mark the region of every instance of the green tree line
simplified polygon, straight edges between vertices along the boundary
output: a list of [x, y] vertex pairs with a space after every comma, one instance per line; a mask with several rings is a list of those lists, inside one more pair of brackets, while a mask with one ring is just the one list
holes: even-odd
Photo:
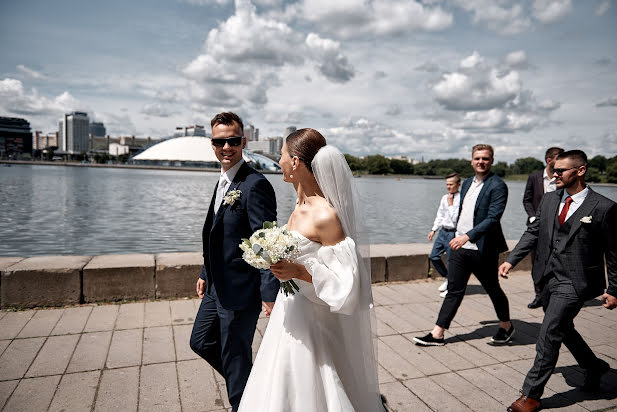
[[[352, 171], [358, 174], [387, 175], [391, 174], [400, 175], [433, 176], [443, 176], [455, 172], [464, 177], [470, 177], [474, 174], [469, 159], [436, 159], [414, 165], [403, 160], [395, 159], [389, 159], [381, 155], [372, 155], [361, 158], [346, 154], [344, 155]], [[544, 168], [544, 162], [532, 157], [517, 158], [511, 165], [502, 161], [494, 164], [492, 169], [498, 176], [523, 179], [532, 172]], [[609, 158], [599, 155], [589, 160], [586, 180], [590, 182], [600, 182], [617, 183], [617, 155]]]

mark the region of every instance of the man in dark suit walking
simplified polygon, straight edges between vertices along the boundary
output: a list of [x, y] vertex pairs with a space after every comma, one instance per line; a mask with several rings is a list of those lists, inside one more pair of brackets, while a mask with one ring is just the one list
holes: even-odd
[[[525, 378], [520, 398], [512, 404], [508, 410], [516, 412], [539, 410], [541, 397], [545, 386], [555, 368], [562, 342], [567, 347], [585, 373], [584, 390], [599, 390], [601, 378], [610, 368], [606, 362], [598, 358], [575, 329], [573, 321], [587, 300], [600, 295], [604, 305], [608, 310], [617, 307], [617, 204], [589, 188], [585, 182], [587, 156], [581, 150], [570, 150], [558, 156], [553, 169], [558, 190], [544, 196], [534, 220], [523, 235], [515, 248], [498, 270], [503, 277], [535, 247], [536, 253], [532, 274], [534, 282], [542, 289], [541, 299], [545, 314], [539, 333], [536, 348], [537, 354], [532, 367]], [[605, 260], [608, 273], [609, 287], [605, 290]]]
[[[534, 172], [529, 175], [525, 189], [523, 200], [523, 205], [528, 216], [527, 225], [533, 223], [541, 200], [545, 193], [551, 192], [556, 190], [555, 180], [553, 177], [553, 166], [558, 155], [564, 152], [564, 149], [557, 147], [552, 147], [546, 150], [545, 156], [546, 168]], [[541, 306], [540, 297], [540, 291], [534, 284], [535, 292], [535, 299], [527, 305], [531, 310]], [[534, 252], [532, 250], [532, 262]]]
[[211, 145], [221, 165], [221, 174], [213, 195], [202, 232], [204, 263], [196, 286], [197, 292], [202, 301], [194, 322], [190, 343], [191, 349], [204, 359], [225, 378], [229, 401], [234, 412], [238, 408], [252, 365], [252, 343], [257, 322], [261, 308], [269, 316], [279, 289], [279, 282], [269, 270], [260, 270], [250, 267], [242, 258], [242, 252], [239, 246], [242, 238], [248, 238], [257, 230], [263, 228], [263, 221], [276, 221], [276, 202], [274, 190], [266, 178], [243, 161], [242, 151], [247, 142], [243, 135], [243, 122], [235, 113], [219, 113], [211, 120], [212, 132]]
[[413, 338], [415, 343], [422, 346], [441, 346], [445, 344], [444, 333], [449, 327], [463, 299], [468, 281], [472, 272], [474, 273], [490, 297], [500, 322], [500, 328], [491, 341], [498, 344], [508, 343], [514, 333], [514, 326], [510, 323], [509, 304], [508, 299], [500, 286], [497, 272], [499, 253], [508, 250], [500, 223], [507, 202], [508, 190], [503, 180], [490, 171], [494, 156], [493, 148], [485, 143], [473, 146], [471, 164], [475, 172], [475, 177], [466, 180], [462, 183], [460, 210], [456, 230], [456, 237], [450, 241], [451, 254], [448, 270], [448, 288], [435, 327], [426, 336]]

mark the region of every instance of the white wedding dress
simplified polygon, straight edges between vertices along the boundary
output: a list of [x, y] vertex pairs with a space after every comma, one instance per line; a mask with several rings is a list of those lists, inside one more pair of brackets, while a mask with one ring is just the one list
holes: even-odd
[[[370, 338], [366, 339], [367, 328], [370, 335], [370, 310], [360, 310], [360, 278], [356, 246], [353, 239], [349, 237], [334, 246], [323, 246], [306, 238], [297, 232], [291, 232], [299, 238], [301, 255], [296, 262], [304, 265], [312, 276], [313, 284], [294, 279], [301, 291], [289, 296], [279, 293], [240, 404], [239, 412], [337, 412], [342, 411], [375, 412], [384, 410], [378, 390], [376, 364]], [[369, 345], [361, 344], [368, 341]]]

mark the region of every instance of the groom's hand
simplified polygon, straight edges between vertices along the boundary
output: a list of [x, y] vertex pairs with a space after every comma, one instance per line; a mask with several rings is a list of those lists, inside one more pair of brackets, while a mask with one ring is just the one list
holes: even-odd
[[266, 302], [262, 301], [262, 308], [267, 318], [268, 317], [269, 317], [273, 309], [275, 302]]
[[611, 310], [617, 307], [617, 297], [611, 295], [607, 293], [604, 293], [601, 297], [601, 301], [603, 302], [603, 306], [608, 309]]
[[206, 281], [203, 279], [199, 278], [196, 285], [196, 291], [200, 299], [202, 299], [204, 295], [206, 287]]
[[453, 250], [457, 250], [459, 249], [470, 240], [468, 235], [464, 234], [465, 235], [458, 236], [452, 239], [449, 243], [450, 248]]

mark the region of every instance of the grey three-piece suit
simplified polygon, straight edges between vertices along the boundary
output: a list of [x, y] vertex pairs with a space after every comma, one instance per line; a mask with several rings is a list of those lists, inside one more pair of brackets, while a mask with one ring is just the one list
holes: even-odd
[[536, 247], [536, 252], [532, 272], [533, 281], [542, 291], [542, 303], [545, 314], [536, 345], [537, 353], [534, 363], [523, 384], [523, 395], [540, 400], [545, 385], [555, 368], [561, 344], [565, 344], [582, 368], [591, 371], [598, 365], [598, 359], [574, 327], [573, 321], [586, 300], [603, 294], [606, 286], [605, 261], [609, 280], [608, 295], [617, 296], [617, 204], [590, 189], [582, 204], [561, 226], [558, 220], [559, 207], [563, 193], [563, 189], [544, 195], [536, 215], [536, 220], [530, 224], [515, 248], [506, 260], [514, 266]]

